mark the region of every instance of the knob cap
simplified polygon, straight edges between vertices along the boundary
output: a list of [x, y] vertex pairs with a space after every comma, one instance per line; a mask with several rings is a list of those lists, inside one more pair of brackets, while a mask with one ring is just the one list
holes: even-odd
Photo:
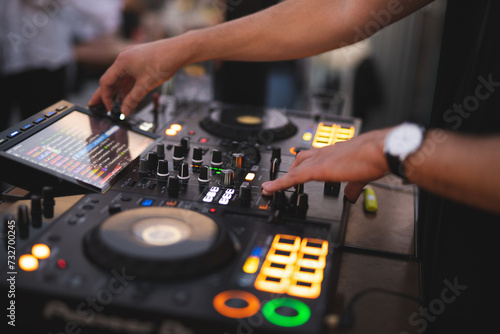
[[116, 203], [111, 205], [108, 207], [108, 213], [111, 215], [115, 214], [122, 211], [122, 208], [120, 204]]
[[179, 145], [175, 145], [174, 147], [173, 158], [175, 160], [183, 160], [185, 156], [184, 157], [184, 152], [183, 147]]
[[239, 195], [239, 199], [241, 202], [246, 204], [250, 202], [251, 200], [251, 188], [248, 182], [244, 182], [240, 187]]
[[184, 162], [183, 162], [180, 167], [180, 172], [178, 176], [178, 178], [182, 180], [186, 180], [189, 179], [189, 164]]
[[49, 186], [45, 186], [47, 187], [43, 187], [42, 191], [43, 203], [43, 214], [45, 218], [52, 218], [54, 215], [54, 210], [55, 202], [53, 192], [53, 188]]
[[167, 182], [167, 190], [169, 194], [169, 195], [174, 196], [178, 195], [180, 188], [180, 183], [179, 179], [175, 176], [169, 176]]
[[157, 173], [158, 177], [162, 178], [166, 178], [167, 177], [169, 173], [168, 166], [168, 161], [166, 160], [159, 160], [158, 162], [157, 169]]
[[156, 152], [152, 151], [151, 151], [147, 153], [148, 168], [150, 171], [154, 171], [156, 169], [158, 161], [158, 157]]
[[144, 176], [148, 174], [149, 172], [149, 161], [146, 159], [148, 158], [142, 158], [139, 163], [139, 173]]
[[199, 179], [198, 177], [199, 182], [204, 183], [208, 183], [210, 180], [210, 170], [209, 166], [203, 165], [200, 170]]
[[231, 146], [231, 151], [236, 153], [240, 152], [240, 143], [237, 141], [232, 141]]
[[192, 160], [193, 164], [201, 164], [203, 160], [203, 155], [202, 148], [198, 147], [194, 147], [193, 149]]
[[278, 159], [276, 158], [275, 158], [271, 161], [270, 176], [270, 180], [275, 180], [277, 177], [279, 170], [279, 164], [280, 164]]
[[275, 159], [277, 159], [278, 163], [278, 165], [281, 161], [281, 148], [279, 147], [273, 147], [272, 150], [271, 162]]
[[31, 216], [32, 226], [35, 228], [40, 228], [42, 224], [42, 208], [41, 197], [38, 195], [32, 195], [31, 198]]
[[244, 153], [233, 153], [232, 156], [232, 164], [233, 168], [243, 168]]
[[308, 195], [305, 193], [301, 193], [303, 194], [299, 194], [297, 198], [297, 208], [296, 213], [297, 211], [297, 217], [301, 218], [305, 218], [308, 208]]
[[180, 140], [180, 144], [182, 148], [184, 156], [187, 156], [189, 152], [190, 146], [190, 138], [188, 137], [182, 137]]
[[164, 144], [160, 143], [158, 143], [156, 147], [156, 151], [158, 159], [160, 160], [164, 160], [165, 158], [165, 148]]
[[222, 175], [222, 181], [223, 185], [228, 186], [229, 186], [233, 185], [234, 179], [234, 171], [230, 169], [223, 169], [222, 172], [221, 177]]
[[19, 205], [18, 208], [18, 215], [17, 219], [18, 219], [17, 223], [19, 227], [20, 237], [22, 239], [27, 239], [29, 236], [29, 224], [28, 209], [26, 205]]
[[221, 151], [217, 150], [213, 150], [212, 153], [212, 157], [211, 164], [217, 166], [222, 164], [222, 155]]

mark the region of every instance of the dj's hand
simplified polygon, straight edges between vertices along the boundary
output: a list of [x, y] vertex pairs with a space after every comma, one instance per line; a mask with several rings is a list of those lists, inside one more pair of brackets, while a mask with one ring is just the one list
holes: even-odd
[[123, 114], [129, 115], [147, 93], [164, 82], [171, 78], [178, 69], [185, 64], [187, 57], [186, 50], [182, 48], [177, 38], [173, 38], [129, 47], [120, 53], [114, 63], [108, 69], [100, 79], [100, 86], [93, 95], [89, 102], [89, 106], [97, 105], [102, 103], [106, 106], [107, 110], [112, 110], [114, 100], [121, 101], [121, 110]]
[[280, 190], [288, 189], [294, 185], [313, 180], [320, 181], [330, 181], [335, 182], [348, 181], [344, 191], [345, 195], [349, 201], [355, 202], [361, 193], [364, 186], [369, 182], [378, 179], [390, 172], [383, 151], [384, 140], [388, 129], [369, 132], [341, 143], [317, 149], [302, 151], [298, 154], [288, 172], [279, 179], [263, 183], [263, 194], [268, 195]]

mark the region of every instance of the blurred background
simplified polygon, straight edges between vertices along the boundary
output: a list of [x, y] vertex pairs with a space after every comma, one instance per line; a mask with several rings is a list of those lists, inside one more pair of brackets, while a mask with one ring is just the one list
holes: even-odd
[[[424, 122], [431, 108], [445, 5], [446, 0], [439, 0], [415, 14], [354, 45], [305, 59], [268, 63], [212, 62], [191, 65], [181, 69], [165, 87], [165, 91], [181, 101], [218, 101], [235, 104], [305, 110], [315, 113], [327, 113], [356, 116], [363, 119], [363, 131], [396, 124], [405, 120]], [[275, 4], [276, 0], [73, 0], [66, 1], [47, 0], [15, 0], [4, 3], [0, 18], [0, 85], [2, 105], [2, 130], [62, 98], [74, 103], [85, 106], [98, 85], [99, 78], [112, 63], [119, 52], [128, 46], [181, 34], [189, 30], [211, 26], [249, 14]], [[383, 18], [375, 13], [372, 27], [383, 23]], [[361, 37], [369, 25], [357, 28]]]

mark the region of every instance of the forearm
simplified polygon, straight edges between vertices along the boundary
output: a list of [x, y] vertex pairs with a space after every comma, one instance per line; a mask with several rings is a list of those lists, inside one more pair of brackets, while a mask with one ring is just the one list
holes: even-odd
[[190, 32], [182, 36], [193, 48], [192, 62], [212, 59], [246, 61], [270, 61], [292, 59], [307, 57], [354, 43], [374, 33], [384, 25], [394, 22], [404, 17], [431, 2], [431, 0], [373, 0], [369, 2], [365, 0], [287, 0], [272, 7], [254, 14], [210, 28]]
[[439, 130], [430, 130], [427, 135], [423, 145], [419, 151], [409, 157], [404, 165], [409, 180], [422, 188], [439, 195], [493, 212], [500, 213], [500, 136], [480, 137], [469, 137]]

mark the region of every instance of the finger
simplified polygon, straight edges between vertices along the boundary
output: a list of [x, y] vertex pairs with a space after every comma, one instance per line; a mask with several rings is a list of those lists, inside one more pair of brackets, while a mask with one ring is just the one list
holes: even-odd
[[144, 88], [144, 85], [142, 85], [136, 82], [128, 94], [126, 94], [122, 102], [121, 109], [122, 113], [126, 115], [126, 116], [130, 115], [135, 107], [137, 106], [148, 91]]
[[355, 203], [359, 197], [367, 183], [368, 182], [348, 182], [344, 189], [344, 194], [348, 201], [352, 203]]
[[115, 84], [116, 86], [116, 81], [111, 80], [109, 75], [107, 75], [107, 71], [101, 78], [99, 82], [100, 84], [100, 97], [102, 102], [106, 107], [107, 111], [112, 110], [114, 102], [114, 96], [116, 95], [116, 91]]
[[99, 86], [96, 91], [93, 94], [88, 103], [89, 106], [99, 105], [99, 104], [103, 103], [101, 97], [101, 91]]

